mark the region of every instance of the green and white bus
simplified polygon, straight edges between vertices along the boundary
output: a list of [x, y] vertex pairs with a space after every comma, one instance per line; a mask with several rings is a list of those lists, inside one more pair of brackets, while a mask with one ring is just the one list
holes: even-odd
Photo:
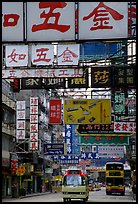
[[86, 175], [81, 171], [83, 170], [76, 170], [72, 169], [74, 170], [68, 170], [66, 174], [63, 176], [62, 185], [62, 190], [63, 200], [64, 202], [69, 201], [71, 201], [71, 199], [82, 199], [84, 202], [88, 200], [89, 196], [89, 192], [88, 179]]

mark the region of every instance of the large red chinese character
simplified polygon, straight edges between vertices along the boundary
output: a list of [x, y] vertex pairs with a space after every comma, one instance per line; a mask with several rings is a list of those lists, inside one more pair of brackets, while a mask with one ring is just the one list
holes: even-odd
[[[84, 17], [83, 20], [87, 20], [93, 16], [94, 16], [94, 20], [93, 18], [94, 23], [95, 23], [93, 27], [90, 28], [90, 30], [105, 29], [112, 29], [113, 27], [114, 26], [110, 26], [106, 25], [109, 24], [109, 16], [107, 15], [111, 14], [111, 15], [115, 20], [119, 20], [123, 19], [124, 16], [120, 14], [116, 11], [107, 6], [102, 2], [100, 2], [98, 6], [87, 16]], [[102, 9], [103, 8], [105, 9]]]
[[[41, 9], [46, 8], [50, 8], [48, 13], [44, 13], [46, 12], [44, 11], [40, 14], [40, 18], [45, 18], [44, 22], [42, 24], [34, 25], [32, 27], [32, 32], [35, 32], [41, 30], [53, 29], [57, 30], [61, 32], [65, 32], [70, 29], [70, 25], [59, 25], [58, 22], [60, 15], [61, 15], [60, 12], [53, 13], [54, 9], [61, 8], [63, 9], [67, 4], [64, 2], [40, 2], [39, 4], [39, 8]], [[50, 23], [48, 22], [51, 17], [53, 18], [54, 16], [55, 20], [54, 23]]]
[[38, 52], [37, 57], [38, 55], [38, 59], [33, 60], [33, 62], [37, 62], [42, 61], [48, 62], [52, 59], [46, 59], [46, 53], [44, 52], [46, 52], [50, 49], [46, 48], [39, 48], [41, 49], [36, 49], [36, 52]]
[[16, 26], [20, 16], [16, 14], [5, 14], [4, 17], [4, 21], [3, 26], [5, 27], [12, 26]]

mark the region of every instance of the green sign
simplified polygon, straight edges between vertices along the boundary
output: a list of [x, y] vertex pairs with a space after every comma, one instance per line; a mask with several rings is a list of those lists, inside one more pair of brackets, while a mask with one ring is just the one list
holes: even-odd
[[127, 136], [82, 136], [80, 137], [81, 139], [81, 145], [128, 145], [129, 143], [129, 137]]

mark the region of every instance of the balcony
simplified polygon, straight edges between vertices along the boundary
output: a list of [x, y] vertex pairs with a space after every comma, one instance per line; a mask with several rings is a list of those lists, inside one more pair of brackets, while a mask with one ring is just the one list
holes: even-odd
[[6, 124], [2, 122], [2, 133], [4, 133], [12, 136], [15, 137], [15, 125], [13, 124], [14, 125], [8, 124]]

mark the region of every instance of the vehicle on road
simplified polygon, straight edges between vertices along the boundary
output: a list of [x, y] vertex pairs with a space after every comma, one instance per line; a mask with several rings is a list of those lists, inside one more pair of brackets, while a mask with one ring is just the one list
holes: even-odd
[[109, 195], [114, 193], [118, 193], [122, 195], [125, 195], [125, 188], [124, 171], [124, 164], [120, 162], [107, 162], [106, 165], [106, 194]]
[[71, 169], [67, 171], [67, 173], [63, 176], [62, 185], [62, 192], [63, 200], [64, 202], [69, 201], [71, 201], [71, 199], [82, 199], [84, 202], [88, 200], [89, 196], [89, 192], [88, 179], [86, 175], [81, 171], [83, 170], [71, 170]]

